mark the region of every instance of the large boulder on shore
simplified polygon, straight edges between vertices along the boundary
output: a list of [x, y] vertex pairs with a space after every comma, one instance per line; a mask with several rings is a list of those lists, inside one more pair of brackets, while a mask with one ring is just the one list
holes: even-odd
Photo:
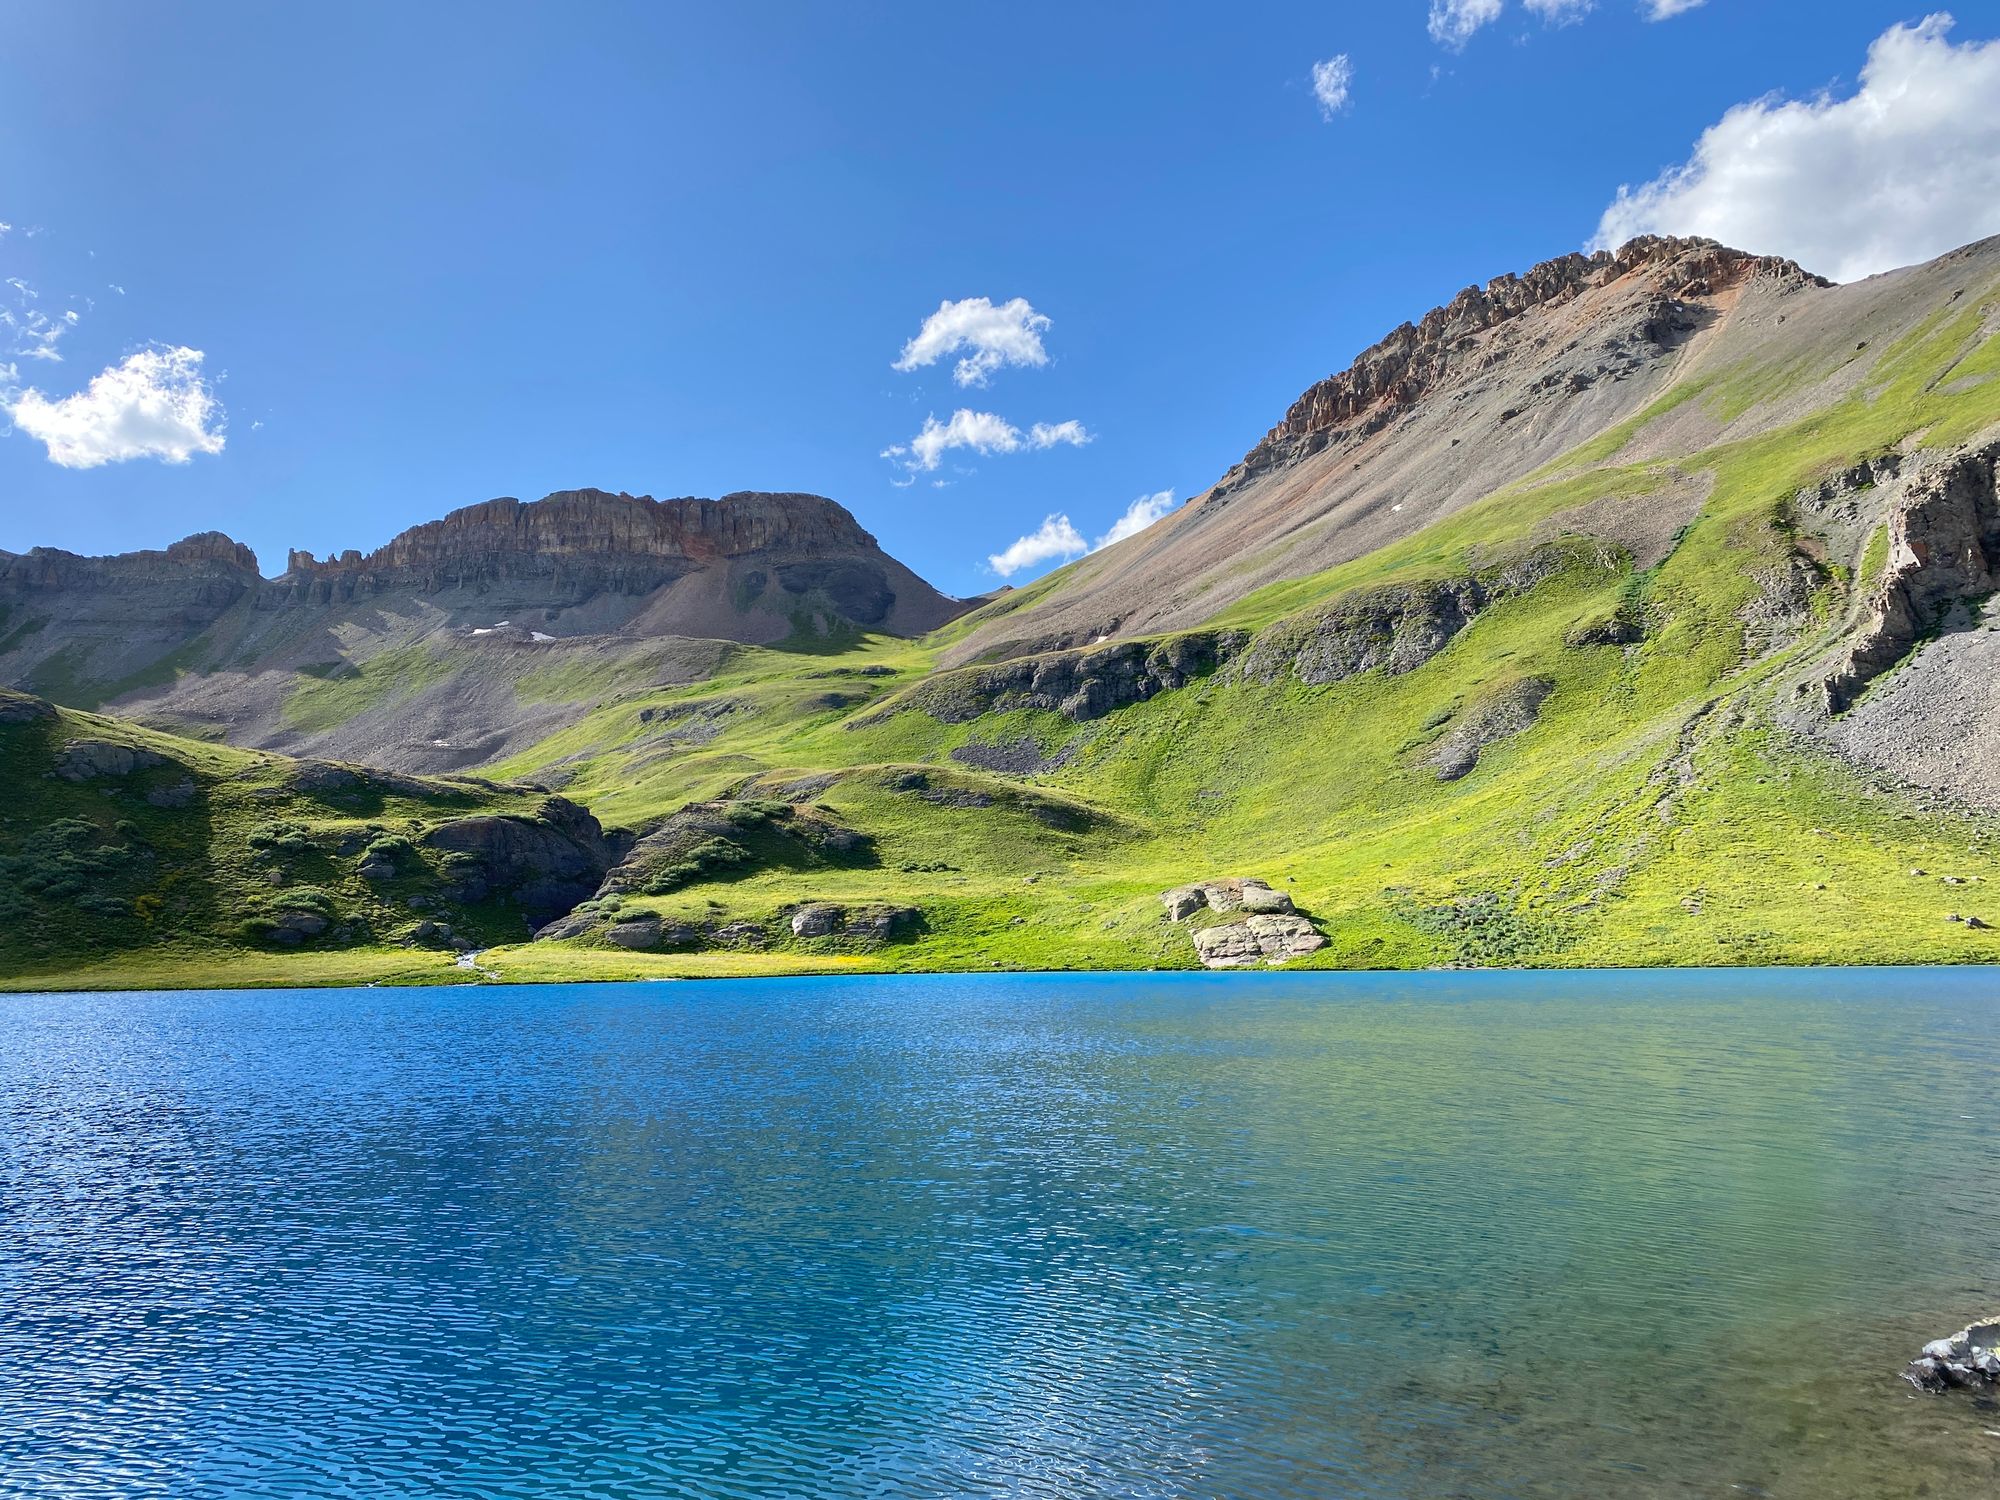
[[1191, 937], [1204, 965], [1209, 968], [1247, 967], [1261, 962], [1274, 965], [1313, 953], [1326, 946], [1326, 940], [1305, 917], [1293, 913], [1282, 915], [1253, 915], [1240, 922], [1195, 930]]

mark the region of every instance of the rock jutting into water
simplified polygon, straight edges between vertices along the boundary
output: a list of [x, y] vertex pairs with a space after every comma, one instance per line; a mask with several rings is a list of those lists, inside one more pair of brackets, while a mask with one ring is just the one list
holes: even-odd
[[1988, 1389], [2000, 1383], [2000, 1315], [1972, 1323], [1954, 1335], [1927, 1343], [1918, 1357], [1906, 1369], [1903, 1377], [1920, 1390], [1937, 1393], [1956, 1387]]

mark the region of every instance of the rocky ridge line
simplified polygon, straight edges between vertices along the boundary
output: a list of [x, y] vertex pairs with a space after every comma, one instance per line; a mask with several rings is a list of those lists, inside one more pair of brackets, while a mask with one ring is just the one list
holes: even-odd
[[1708, 239], [1644, 236], [1614, 251], [1565, 255], [1466, 289], [1449, 303], [1401, 326], [1360, 354], [1348, 368], [1309, 387], [1258, 444], [1216, 484], [1212, 494], [1226, 494], [1264, 472], [1314, 454], [1339, 437], [1372, 434], [1421, 402], [1465, 358], [1472, 357], [1477, 337], [1532, 310], [1564, 303], [1588, 290], [1641, 274], [1657, 284], [1637, 335], [1657, 348], [1668, 348], [1693, 325], [1690, 299], [1711, 297], [1763, 273], [1799, 285], [1831, 286], [1787, 259], [1749, 255]]

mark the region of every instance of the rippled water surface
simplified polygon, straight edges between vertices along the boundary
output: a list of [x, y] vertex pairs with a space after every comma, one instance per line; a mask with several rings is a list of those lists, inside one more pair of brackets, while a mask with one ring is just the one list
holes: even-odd
[[1785, 974], [885, 978], [637, 986], [0, 997], [0, 1494], [28, 1496], [1467, 1496], [1857, 1496], [2000, 1493], [2000, 1413], [1908, 1391], [1896, 1373], [1918, 1344], [2000, 1304], [1999, 975], [1987, 970]]

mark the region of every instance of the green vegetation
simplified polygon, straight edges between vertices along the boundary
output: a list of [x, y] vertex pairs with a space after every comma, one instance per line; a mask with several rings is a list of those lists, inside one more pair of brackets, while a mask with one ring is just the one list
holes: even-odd
[[[1784, 728], [1776, 708], [1884, 574], [1889, 533], [1876, 524], [1855, 556], [1820, 557], [1791, 509], [1800, 489], [1914, 439], [1938, 449], [2000, 423], [2000, 344], [1986, 299], [1966, 298], [1880, 350], [1842, 353], [1838, 370], [1801, 363], [1696, 372], [1638, 416], [1440, 523], [1339, 567], [1251, 592], [1211, 622], [1265, 646], [1308, 639], [1331, 608], [1377, 590], [1488, 576], [1535, 548], [1555, 559], [1533, 586], [1498, 593], [1441, 648], [1319, 685], [1232, 665], [1090, 718], [1040, 707], [936, 718], [938, 660], [971, 630], [1062, 586], [1065, 569], [919, 642], [803, 633], [779, 646], [716, 648], [693, 683], [662, 657], [523, 676], [520, 700], [594, 703], [580, 719], [470, 780], [303, 790], [289, 763], [78, 714], [0, 724], [0, 778], [16, 792], [0, 810], [0, 972], [11, 986], [473, 979], [429, 926], [480, 949], [479, 969], [518, 981], [871, 970], [1192, 966], [1187, 929], [1164, 921], [1158, 893], [1193, 879], [1257, 875], [1289, 895], [1330, 940], [1304, 967], [2000, 961], [2000, 932], [1947, 915], [2000, 923], [2000, 822], [1916, 800]], [[441, 853], [426, 834], [468, 812], [531, 818], [540, 794], [502, 784], [549, 785], [640, 841], [561, 941], [529, 942], [521, 909], [469, 879], [466, 855]], [[447, 664], [412, 647], [308, 676], [286, 706], [292, 725], [328, 727], [437, 681]], [[1606, 498], [1672, 498], [1688, 522], [1649, 566], [1565, 530], [1565, 516]], [[1636, 460], [1650, 428], [1694, 403], [1720, 436], [1708, 451], [1671, 461]], [[64, 744], [108, 740], [158, 758], [127, 776], [68, 781], [54, 773]], [[916, 911], [912, 924], [793, 935], [804, 902], [852, 912]], [[1825, 388], [1831, 395], [1760, 428], [1760, 402]], [[1471, 749], [1456, 780], [1440, 775], [1437, 747]], [[662, 936], [648, 952], [624, 939], [655, 922]]]

